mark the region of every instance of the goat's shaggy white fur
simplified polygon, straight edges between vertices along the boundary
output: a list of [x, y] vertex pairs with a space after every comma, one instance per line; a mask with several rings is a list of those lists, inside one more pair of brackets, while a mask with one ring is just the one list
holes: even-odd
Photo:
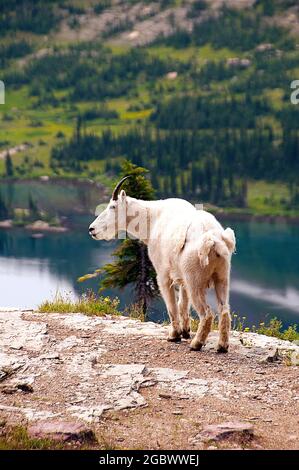
[[[206, 290], [214, 285], [218, 304], [219, 322], [219, 335], [218, 352], [224, 352], [228, 350], [231, 319], [229, 309], [229, 287], [231, 256], [235, 248], [235, 236], [233, 230], [229, 228], [225, 230], [213, 215], [203, 210], [198, 210], [187, 201], [180, 199], [170, 199], [155, 201], [148, 201], [138, 200], [127, 196], [122, 190], [116, 201], [112, 199], [107, 207], [90, 226], [90, 233], [94, 239], [109, 239], [114, 238], [120, 230], [125, 230], [133, 236], [145, 242], [148, 247], [148, 253], [157, 274], [158, 284], [163, 298], [166, 304], [171, 323], [168, 341], [179, 341], [183, 335], [184, 339], [190, 337], [190, 321], [189, 312], [191, 304], [200, 316], [200, 324], [197, 332], [191, 343], [191, 348], [198, 351], [205, 343], [212, 326], [214, 315], [206, 300]], [[176, 297], [176, 286], [179, 290], [178, 303]]]

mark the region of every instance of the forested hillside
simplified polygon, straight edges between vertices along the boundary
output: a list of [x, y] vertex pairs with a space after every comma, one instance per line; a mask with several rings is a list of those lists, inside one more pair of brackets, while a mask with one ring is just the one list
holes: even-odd
[[150, 169], [152, 181], [159, 196], [181, 195], [200, 202], [264, 214], [282, 214], [297, 215], [299, 211], [299, 106], [291, 103], [291, 82], [299, 78], [299, 40], [291, 18], [299, 18], [297, 2], [289, 0], [228, 1], [224, 2], [214, 0], [143, 2], [131, 1], [9, 0], [1, 2], [0, 54], [1, 76], [6, 88], [6, 104], [0, 107], [0, 172], [3, 177], [35, 177], [46, 175], [88, 177], [106, 183], [118, 173], [123, 157]]

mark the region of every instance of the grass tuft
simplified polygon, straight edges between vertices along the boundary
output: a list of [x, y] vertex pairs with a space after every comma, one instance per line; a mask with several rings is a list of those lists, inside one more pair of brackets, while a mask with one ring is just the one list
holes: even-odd
[[145, 322], [146, 320], [146, 316], [142, 307], [143, 306], [139, 304], [141, 303], [136, 302], [138, 303], [133, 303], [127, 307], [124, 311], [124, 315], [129, 317], [130, 318], [138, 320], [142, 322]]
[[61, 450], [63, 447], [62, 443], [56, 442], [46, 439], [33, 439], [29, 437], [27, 431], [24, 427], [20, 426], [6, 428], [2, 431], [0, 437], [0, 451], [5, 450], [43, 450], [47, 449], [56, 450]]
[[283, 340], [291, 341], [299, 341], [299, 333], [297, 330], [297, 324], [291, 325], [285, 330], [282, 329], [282, 322], [276, 318], [274, 318], [269, 321], [269, 324], [261, 323], [260, 324], [256, 331], [257, 333], [272, 337], [276, 337]]
[[53, 300], [45, 301], [38, 306], [38, 311], [42, 313], [82, 313], [88, 315], [102, 316], [109, 315], [120, 315], [118, 308], [119, 304], [119, 300], [117, 297], [112, 299], [109, 297], [98, 296], [90, 290], [87, 293], [82, 295], [76, 300], [71, 299], [67, 294], [56, 294]]

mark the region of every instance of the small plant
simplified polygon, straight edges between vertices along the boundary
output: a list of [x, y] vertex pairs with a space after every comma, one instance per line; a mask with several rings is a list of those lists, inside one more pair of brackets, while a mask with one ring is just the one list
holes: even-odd
[[146, 317], [142, 304], [136, 302], [127, 307], [124, 311], [124, 315], [129, 317], [130, 318], [140, 320], [141, 322], [145, 322], [146, 321]]
[[238, 315], [234, 313], [232, 315], [232, 329], [238, 331], [243, 331], [247, 330], [250, 331], [245, 325], [246, 318], [245, 316], [241, 317]]
[[191, 330], [192, 332], [196, 332], [198, 329], [198, 328], [200, 321], [198, 318], [195, 318], [191, 317]]
[[257, 333], [266, 335], [267, 336], [276, 337], [280, 339], [290, 341], [294, 341], [299, 339], [299, 333], [297, 330], [297, 325], [293, 325], [289, 326], [286, 330], [282, 330], [282, 322], [276, 318], [272, 318], [268, 324], [260, 323], [259, 327], [256, 331]]
[[89, 291], [86, 293], [81, 295], [77, 300], [73, 300], [69, 295], [65, 294], [57, 293], [52, 301], [46, 301], [39, 305], [38, 310], [42, 313], [49, 313], [53, 312], [58, 313], [82, 313], [88, 315], [102, 316], [109, 315], [120, 315], [119, 310], [118, 312], [119, 300], [117, 297], [113, 299], [109, 297], [97, 296], [93, 291]]

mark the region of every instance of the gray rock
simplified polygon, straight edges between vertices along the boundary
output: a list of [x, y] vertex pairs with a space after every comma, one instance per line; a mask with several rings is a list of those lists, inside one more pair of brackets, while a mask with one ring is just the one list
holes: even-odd
[[[282, 388], [289, 389], [288, 385], [272, 379], [269, 384], [261, 372], [265, 370], [269, 375], [275, 367], [283, 369], [285, 363], [296, 364], [299, 357], [299, 347], [293, 343], [252, 333], [231, 332], [230, 364], [234, 365], [232, 371], [223, 358], [214, 358], [218, 334], [215, 330], [210, 335], [204, 354], [194, 356], [194, 360], [180, 362], [176, 357], [171, 358], [172, 352], [178, 349], [166, 343], [167, 328], [150, 322], [144, 323], [123, 317], [112, 318], [92, 317], [81, 314], [59, 314], [25, 313], [21, 311], [4, 311], [0, 310], [0, 371], [1, 399], [0, 409], [5, 417], [13, 415], [24, 418], [30, 422], [75, 420], [77, 422], [98, 423], [106, 410], [116, 411], [147, 406], [147, 394], [140, 393], [142, 388], [156, 386], [160, 400], [198, 400], [212, 397], [224, 401], [253, 398], [262, 400], [265, 405], [277, 406]], [[260, 361], [273, 350], [273, 356], [278, 354], [285, 362], [261, 366]], [[237, 367], [238, 362], [250, 363], [248, 373], [254, 375], [252, 380], [243, 380], [242, 370]], [[14, 400], [14, 392], [18, 395], [17, 407]], [[144, 352], [148, 355], [148, 365], [144, 360]], [[117, 354], [125, 348], [126, 356]], [[299, 397], [289, 397], [293, 404]], [[223, 369], [221, 377], [215, 372]], [[179, 410], [177, 403], [172, 411]], [[250, 353], [250, 362], [245, 358]], [[235, 373], [233, 381], [230, 371]], [[243, 346], [239, 341], [243, 337]]]
[[31, 438], [40, 439], [47, 439], [57, 441], [68, 442], [72, 441], [89, 442], [94, 442], [96, 441], [94, 433], [91, 429], [82, 424], [78, 422], [72, 421], [55, 421], [49, 422], [45, 421], [41, 421], [31, 425], [28, 428], [28, 434]]
[[202, 432], [198, 436], [201, 440], [206, 442], [211, 441], [221, 441], [227, 439], [234, 439], [251, 440], [254, 435], [254, 429], [252, 425], [248, 423], [242, 422], [228, 422], [220, 424], [214, 425], [209, 425], [205, 426]]
[[279, 353], [279, 351], [280, 350], [276, 349], [267, 354], [264, 360], [264, 362], [272, 363], [281, 361], [282, 359], [282, 358]]

